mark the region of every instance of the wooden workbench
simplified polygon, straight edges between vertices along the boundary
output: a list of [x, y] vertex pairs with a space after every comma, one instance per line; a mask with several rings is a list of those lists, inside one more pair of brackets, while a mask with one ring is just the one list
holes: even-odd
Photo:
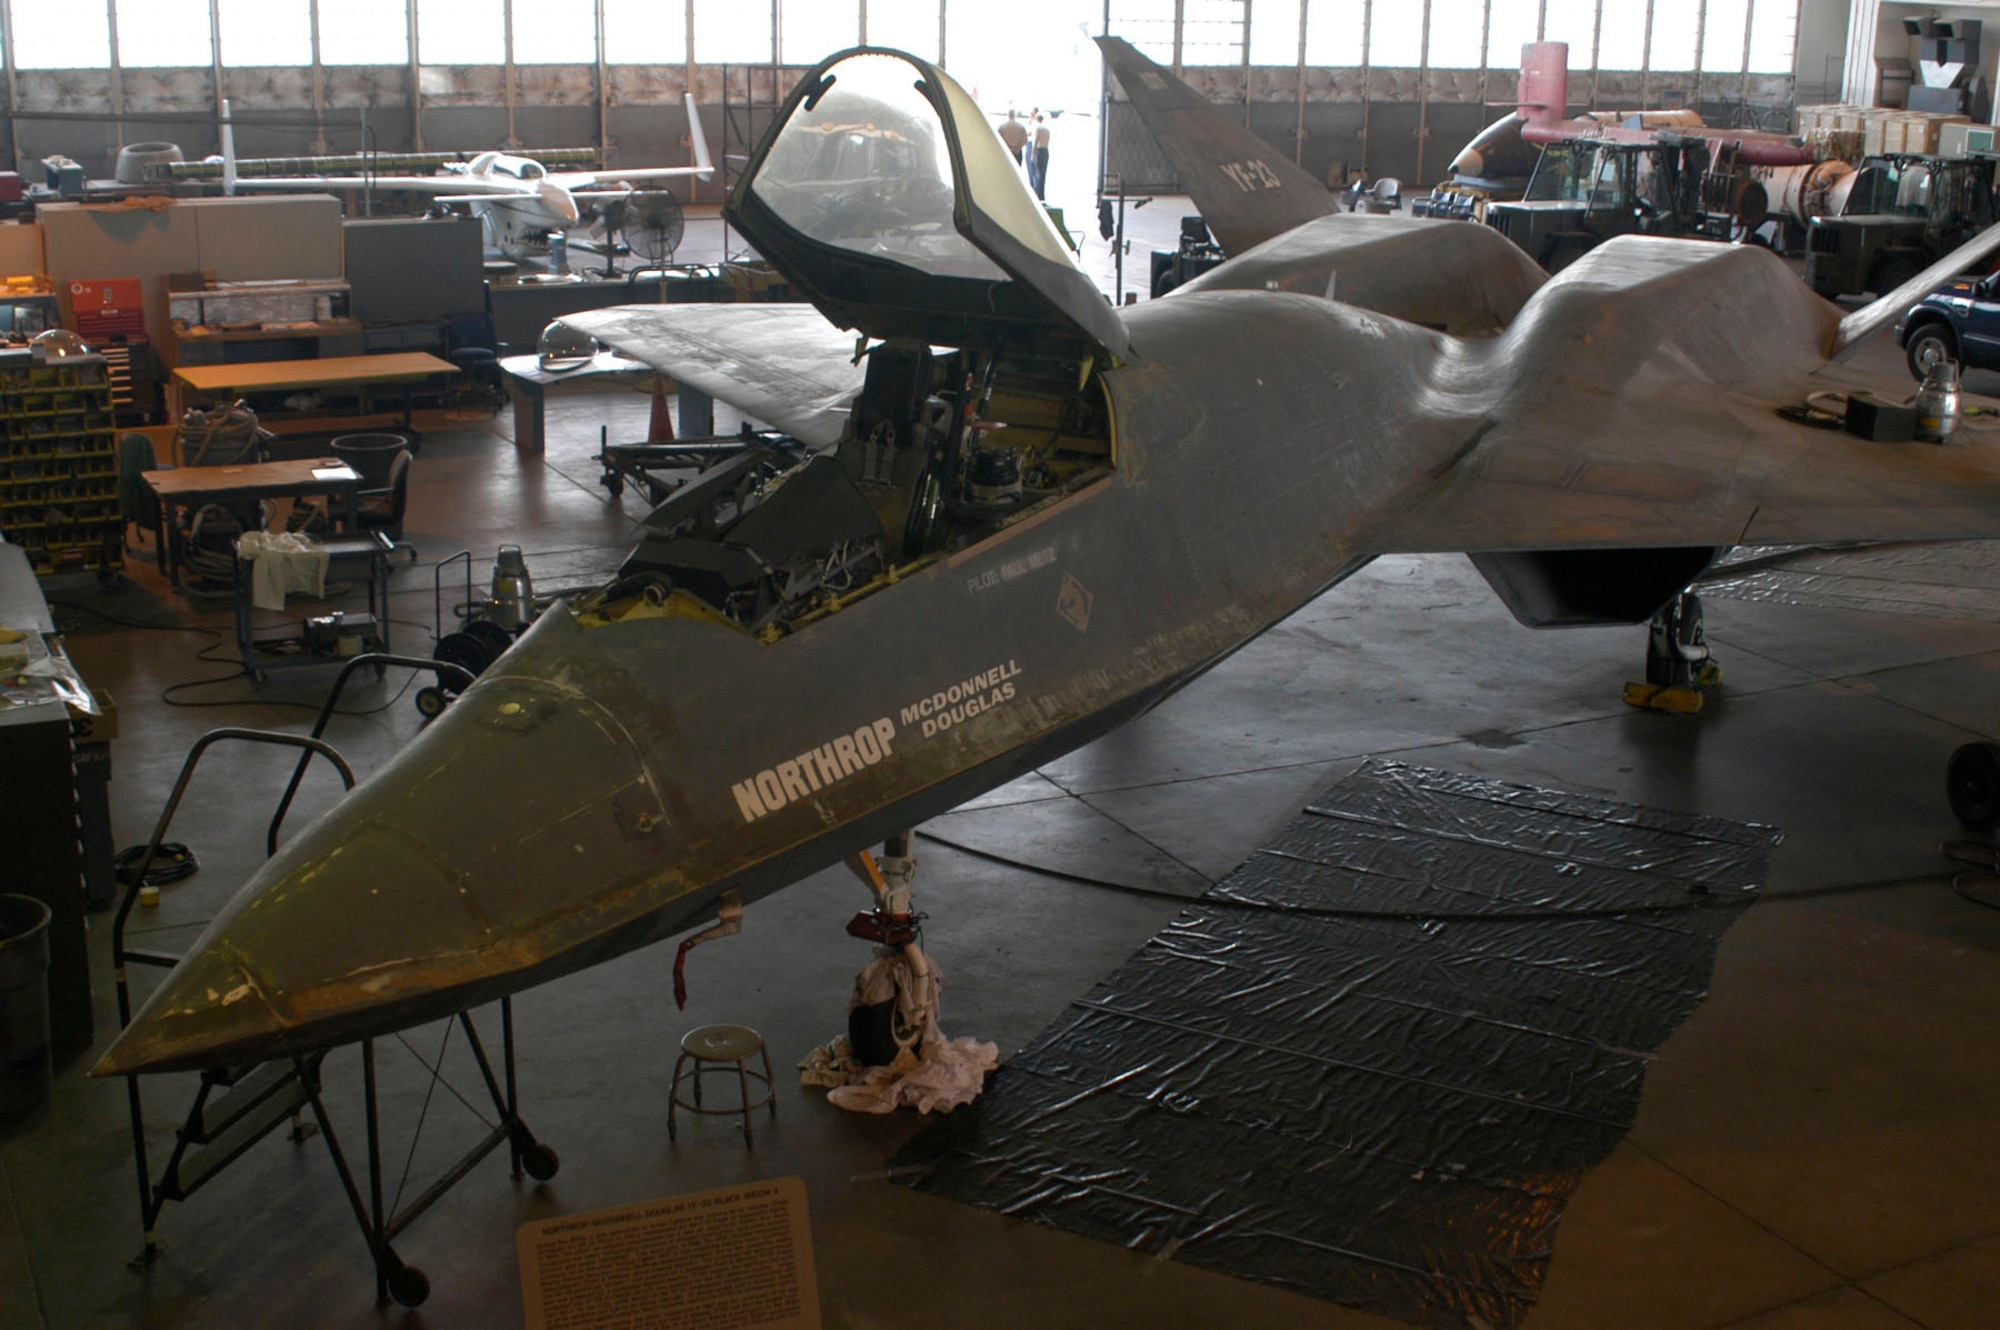
[[189, 394], [210, 399], [231, 399], [250, 393], [295, 389], [353, 387], [372, 384], [413, 383], [431, 377], [456, 373], [458, 368], [450, 362], [424, 352], [398, 352], [385, 354], [178, 367], [173, 371], [173, 399], [169, 404], [170, 419], [180, 419]]

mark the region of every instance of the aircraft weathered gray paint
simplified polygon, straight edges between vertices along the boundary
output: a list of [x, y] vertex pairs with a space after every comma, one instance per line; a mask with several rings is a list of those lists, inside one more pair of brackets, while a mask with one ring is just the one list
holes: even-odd
[[1243, 125], [1218, 114], [1215, 105], [1119, 37], [1095, 38], [1107, 67], [1146, 128], [1152, 132], [1218, 245], [1231, 257], [1296, 226], [1339, 211], [1335, 196], [1324, 184]]
[[[549, 613], [411, 745], [273, 857], [215, 920], [98, 1065], [98, 1073], [164, 1070], [264, 1058], [383, 1033], [569, 973], [703, 922], [726, 890], [752, 901], [1033, 768], [1140, 713], [1385, 551], [1472, 551], [1523, 618], [1536, 622], [1644, 621], [1724, 545], [2000, 534], [2000, 449], [1875, 444], [1781, 420], [1775, 407], [1866, 382], [1828, 357], [1894, 309], [1840, 316], [1762, 249], [1620, 238], [1545, 281], [1488, 228], [1351, 215], [1320, 220], [1297, 242], [1296, 263], [1377, 266], [1373, 310], [1293, 289], [1188, 289], [1116, 312], [1078, 271], [970, 97], [933, 65], [893, 52], [836, 55], [795, 88], [730, 197], [729, 217], [819, 308], [652, 306], [572, 316], [576, 324], [793, 433], [815, 452], [752, 451], [690, 483], [649, 518], [645, 538], [612, 585]], [[1450, 307], [1466, 272], [1496, 274], [1462, 337], [1395, 316]]]

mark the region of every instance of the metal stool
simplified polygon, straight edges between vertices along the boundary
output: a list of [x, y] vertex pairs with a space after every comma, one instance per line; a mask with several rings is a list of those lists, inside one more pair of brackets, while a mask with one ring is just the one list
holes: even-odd
[[[774, 1083], [767, 1049], [758, 1031], [741, 1025], [719, 1024], [696, 1028], [683, 1036], [670, 1087], [668, 1126], [670, 1139], [676, 1138], [676, 1109], [683, 1108], [696, 1113], [710, 1115], [742, 1113], [746, 1145], [754, 1144], [751, 1115], [754, 1108], [767, 1105], [774, 1120], [776, 1113]], [[701, 1078], [706, 1072], [720, 1070], [723, 1063], [734, 1063], [741, 1092], [741, 1106], [710, 1108], [702, 1106]], [[679, 1098], [684, 1072], [692, 1060], [692, 1103]], [[760, 1096], [753, 1099], [749, 1085], [753, 1079], [763, 1086]], [[762, 1073], [747, 1065], [753, 1056], [762, 1058]]]

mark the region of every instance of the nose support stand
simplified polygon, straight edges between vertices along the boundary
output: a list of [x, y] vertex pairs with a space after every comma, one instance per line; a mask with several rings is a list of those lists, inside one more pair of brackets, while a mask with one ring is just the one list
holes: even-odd
[[[896, 1051], [914, 1051], [928, 1032], [936, 1030], [937, 994], [932, 968], [919, 943], [921, 917], [912, 910], [913, 886], [919, 861], [910, 852], [912, 834], [906, 831], [888, 839], [880, 859], [864, 850], [847, 861], [849, 867], [870, 889], [876, 901], [875, 909], [858, 913], [845, 928], [850, 935], [874, 943], [900, 959], [907, 978], [898, 984], [889, 1012], [889, 1031]], [[866, 1061], [875, 1061], [869, 1054], [891, 1052], [887, 1049], [864, 1049], [862, 1039], [855, 1038], [855, 1053]], [[862, 1033], [858, 1024], [850, 1032], [852, 1039]]]

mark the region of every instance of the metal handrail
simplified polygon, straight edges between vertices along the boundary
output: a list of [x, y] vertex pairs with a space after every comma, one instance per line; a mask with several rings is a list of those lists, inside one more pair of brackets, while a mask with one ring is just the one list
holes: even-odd
[[353, 780], [336, 753], [329, 747], [318, 743], [335, 711], [339, 699], [351, 675], [358, 669], [366, 666], [383, 667], [392, 665], [406, 668], [432, 670], [442, 682], [451, 675], [461, 691], [474, 681], [474, 676], [461, 666], [431, 658], [383, 653], [364, 653], [348, 660], [332, 685], [310, 734], [313, 743], [300, 757], [267, 831], [267, 856], [276, 853], [280, 828], [288, 813], [314, 752], [322, 752], [341, 765], [348, 788], [352, 788]]

